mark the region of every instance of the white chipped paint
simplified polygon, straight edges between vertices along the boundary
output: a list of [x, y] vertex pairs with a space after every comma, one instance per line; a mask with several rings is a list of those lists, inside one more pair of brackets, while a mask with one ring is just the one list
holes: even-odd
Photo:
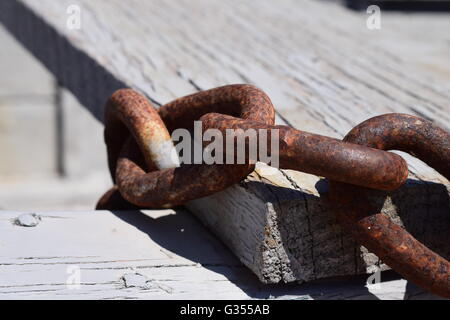
[[149, 286], [148, 280], [144, 275], [137, 273], [128, 273], [124, 275], [123, 274], [122, 279], [124, 282], [125, 287], [129, 288], [130, 287], [148, 288]]
[[19, 216], [14, 220], [14, 224], [25, 227], [33, 227], [37, 226], [40, 222], [41, 221], [41, 217], [38, 215], [34, 213], [24, 213]]

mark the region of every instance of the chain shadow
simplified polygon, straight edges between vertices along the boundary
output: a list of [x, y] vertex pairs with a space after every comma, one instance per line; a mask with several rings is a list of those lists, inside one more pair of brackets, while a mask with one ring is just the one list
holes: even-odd
[[[264, 284], [235, 257], [233, 253], [192, 215], [183, 208], [176, 208], [173, 214], [153, 218], [140, 211], [111, 211], [118, 218], [134, 226], [144, 233], [165, 250], [197, 263], [214, 272], [219, 273], [246, 293], [251, 298], [312, 299], [378, 299], [366, 286], [369, 275], [363, 274], [365, 263], [361, 258], [361, 248], [353, 240], [350, 235], [345, 234], [334, 219], [325, 208], [323, 196], [327, 193], [327, 180], [321, 179], [315, 186], [321, 196], [256, 181], [245, 182], [254, 191], [267, 192], [267, 187], [275, 197], [268, 200], [277, 205], [277, 220], [279, 239], [295, 277], [301, 279], [305, 277], [305, 263], [316, 269], [316, 278], [329, 277], [317, 281], [310, 275], [306, 275], [312, 280], [302, 284], [294, 283]], [[443, 185], [437, 184], [408, 181], [408, 186], [392, 194], [391, 197], [407, 230], [426, 245], [448, 259], [450, 252], [448, 244], [448, 232], [439, 232], [433, 236], [421, 236], [434, 228], [443, 231], [442, 220], [448, 209], [449, 202], [447, 189]], [[408, 282], [404, 299], [439, 299], [427, 293]], [[393, 271], [380, 273], [382, 282], [402, 278]], [[310, 238], [308, 228], [322, 231], [323, 236], [319, 238]], [[425, 215], [421, 214], [424, 208], [428, 211]], [[314, 255], [321, 258], [314, 261]], [[354, 274], [350, 277], [342, 275]], [[329, 279], [330, 274], [336, 275]], [[417, 194], [424, 194], [419, 198]], [[301, 239], [300, 235], [306, 235]], [[303, 242], [301, 246], [297, 244]]]
[[[277, 204], [277, 216], [276, 225], [278, 226], [279, 240], [286, 254], [286, 263], [292, 271], [295, 277], [301, 279], [327, 278], [331, 275], [338, 277], [350, 274], [365, 274], [367, 261], [362, 260], [362, 248], [355, 242], [351, 236], [342, 230], [327, 206], [325, 199], [328, 191], [328, 181], [321, 178], [315, 185], [318, 196], [304, 191], [282, 188], [272, 185], [265, 185], [276, 197], [272, 202]], [[401, 224], [415, 237], [425, 245], [448, 260], [450, 256], [450, 240], [449, 192], [443, 184], [409, 179], [405, 185], [390, 194], [390, 202], [399, 216], [393, 220]], [[404, 299], [441, 299], [436, 296], [426, 292], [411, 283], [407, 282]], [[384, 201], [388, 193], [374, 190], [380, 211], [383, 207]], [[364, 281], [359, 283], [359, 292], [365, 292], [368, 297], [372, 294], [365, 288], [368, 275], [362, 275]], [[372, 264], [379, 265], [379, 260], [374, 254], [368, 254], [366, 259]], [[392, 212], [384, 212], [392, 217]]]
[[189, 212], [185, 208], [175, 208], [173, 214], [163, 215], [155, 218], [145, 214], [145, 211], [136, 210], [132, 211], [110, 210], [116, 217], [133, 226], [145, 234], [153, 241], [159, 245], [169, 255], [176, 255], [198, 264], [207, 269], [220, 274], [251, 296], [260, 290], [261, 283], [258, 280], [233, 254], [228, 248], [209, 231]]
[[[438, 183], [414, 180], [407, 180], [407, 192], [395, 192], [391, 195], [392, 203], [396, 206], [398, 214], [405, 229], [419, 241], [438, 254], [447, 260], [450, 260], [450, 200], [449, 191], [445, 185]], [[425, 292], [412, 283], [408, 281], [405, 293], [405, 299], [411, 300], [416, 299], [444, 299]]]
[[[182, 208], [176, 208], [174, 214], [165, 215], [155, 218], [146, 215], [144, 211], [111, 211], [116, 217], [133, 226], [144, 233], [170, 254], [174, 254], [200, 264], [205, 268], [221, 274], [252, 298], [261, 299], [274, 299], [281, 297], [297, 299], [343, 299], [342, 288], [343, 284], [351, 291], [353, 296], [357, 291], [359, 296], [367, 294], [367, 290], [362, 290], [363, 279], [334, 279], [330, 284], [322, 282], [304, 284], [300, 285], [296, 283], [264, 284], [246, 267], [242, 264], [226, 246], [197, 221], [193, 222], [196, 218]], [[369, 295], [369, 299], [377, 297]], [[324, 297], [324, 292], [328, 293]]]
[[300, 279], [307, 282], [299, 286], [299, 291], [306, 292], [315, 299], [368, 299], [377, 300], [377, 296], [372, 294], [366, 286], [367, 275], [360, 276], [364, 263], [359, 252], [359, 247], [351, 237], [343, 231], [333, 215], [329, 211], [325, 196], [329, 190], [326, 180], [322, 179], [316, 183], [316, 194], [301, 190], [282, 187], [271, 184], [266, 184], [256, 181], [247, 183], [254, 193], [258, 194], [273, 205], [275, 211], [274, 220], [269, 225], [277, 226], [270, 230], [271, 240], [282, 245], [280, 249], [268, 252], [283, 271], [281, 276], [286, 281], [293, 278]]

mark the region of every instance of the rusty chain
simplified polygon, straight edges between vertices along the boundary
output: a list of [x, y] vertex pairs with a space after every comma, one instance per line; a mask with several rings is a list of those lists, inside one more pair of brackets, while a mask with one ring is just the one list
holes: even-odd
[[[370, 119], [353, 128], [342, 141], [274, 124], [275, 111], [269, 98], [265, 93], [251, 85], [230, 85], [197, 93], [177, 99], [155, 110], [145, 97], [130, 89], [120, 89], [110, 97], [105, 108], [105, 140], [107, 147], [109, 167], [115, 186], [102, 196], [97, 205], [97, 209], [119, 209], [167, 207], [183, 204], [191, 200], [210, 195], [226, 188], [246, 177], [255, 167], [246, 155], [246, 164], [201, 164], [179, 165], [177, 157], [167, 156], [175, 152], [170, 135], [175, 129], [182, 128], [191, 130], [195, 120], [201, 120], [203, 130], [216, 129], [223, 133], [228, 129], [265, 129], [269, 132], [277, 130], [279, 147], [277, 153], [280, 168], [297, 170], [325, 177], [330, 180], [328, 204], [345, 230], [353, 235], [356, 241], [367, 248], [401, 275], [425, 289], [450, 299], [450, 263], [423, 245], [404, 229], [396, 225], [385, 215], [380, 213], [381, 209], [370, 193], [372, 189], [390, 191], [395, 190], [404, 184], [408, 175], [408, 168], [404, 159], [398, 155], [384, 150], [400, 150], [418, 157], [450, 180], [450, 135], [427, 120], [405, 114], [387, 114]], [[267, 144], [272, 143], [266, 136], [257, 135], [257, 139], [267, 139]]]

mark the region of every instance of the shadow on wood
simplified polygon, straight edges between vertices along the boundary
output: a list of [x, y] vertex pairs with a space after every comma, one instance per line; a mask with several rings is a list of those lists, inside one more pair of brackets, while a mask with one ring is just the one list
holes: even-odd
[[[326, 278], [331, 275], [335, 276], [366, 273], [381, 263], [378, 258], [356, 243], [350, 235], [345, 233], [338, 224], [331, 210], [327, 210], [326, 196], [327, 182], [324, 178], [317, 182], [316, 187], [321, 193], [320, 197], [304, 192], [292, 190], [282, 190], [277, 186], [265, 186], [273, 190], [273, 194], [282, 194], [287, 192], [300, 199], [297, 203], [289, 199], [289, 207], [283, 207], [283, 200], [280, 200], [279, 212], [276, 218], [281, 243], [287, 256], [289, 265], [296, 279], [313, 279]], [[444, 185], [437, 183], [420, 181], [409, 179], [406, 185], [392, 193], [373, 190], [374, 205], [387, 215], [397, 224], [402, 226], [412, 235], [426, 246], [446, 259], [450, 259], [450, 217], [449, 213], [450, 203], [448, 190]], [[387, 266], [381, 266], [384, 271]]]
[[423, 1], [411, 0], [398, 1], [386, 0], [378, 0], [374, 1], [366, 0], [347, 0], [346, 3], [347, 7], [356, 10], [365, 10], [371, 5], [375, 5], [379, 6], [383, 10], [399, 11], [416, 12], [435, 12], [450, 11], [450, 1], [437, 1], [427, 0]]
[[[319, 289], [326, 283], [327, 299], [334, 289], [333, 284], [351, 283], [352, 289], [348, 292], [358, 292], [355, 296], [376, 297], [366, 287], [366, 282], [369, 276], [366, 272], [375, 272], [380, 265], [382, 271], [388, 268], [380, 262], [377, 257], [355, 243], [351, 236], [343, 232], [329, 211], [324, 210], [327, 181], [322, 179], [317, 182], [316, 187], [321, 193], [320, 197], [296, 190], [266, 184], [254, 181], [247, 182], [253, 190], [269, 188], [276, 197], [280, 208], [274, 209], [278, 212], [274, 220], [276, 226], [266, 234], [266, 246], [274, 246], [279, 251], [281, 245], [286, 257], [280, 258], [287, 267], [285, 272], [292, 273], [292, 278], [308, 280], [308, 284], [291, 283], [263, 284], [241, 264], [225, 246], [217, 245], [215, 237], [202, 227], [182, 231], [184, 223], [183, 212], [154, 219], [138, 211], [112, 211], [116, 216], [139, 229], [164, 248], [176, 254], [193, 261], [204, 261], [204, 250], [189, 239], [199, 232], [207, 233], [211, 240], [210, 245], [214, 245], [214, 251], [225, 257], [233, 263], [225, 266], [219, 263], [202, 264], [203, 267], [222, 274], [252, 298], [264, 298], [291, 295], [307, 295], [316, 299], [320, 299]], [[442, 184], [409, 180], [408, 185], [393, 193], [385, 200], [386, 192], [374, 191], [380, 208], [392, 208], [385, 213], [395, 222], [406, 227], [409, 232], [431, 249], [448, 259], [450, 255], [449, 236], [449, 219], [448, 212], [449, 200], [447, 188]], [[436, 298], [408, 282], [405, 293], [405, 299]], [[382, 282], [400, 278], [393, 272], [389, 273], [382, 272]], [[281, 278], [290, 278], [285, 273]], [[432, 205], [427, 204], [431, 200]]]
[[[54, 29], [48, 26], [46, 21], [39, 17], [32, 11], [25, 8], [24, 4], [18, 1], [4, 1], [0, 6], [0, 20], [11, 33], [57, 78], [59, 85], [66, 87], [87, 109], [99, 121], [103, 122], [103, 109], [107, 99], [116, 89], [127, 87], [127, 85], [120, 81], [88, 55], [74, 46], [69, 40]], [[49, 43], [55, 43], [59, 47], [55, 48], [47, 45]]]
[[[221, 274], [246, 293], [249, 297], [263, 299], [279, 297], [283, 299], [310, 299], [348, 298], [345, 296], [359, 296], [365, 299], [378, 299], [375, 295], [371, 294], [365, 286], [367, 277], [332, 279], [325, 284], [324, 280], [301, 285], [296, 283], [286, 284], [263, 284], [258, 281], [257, 277], [241, 264], [228, 249], [217, 241], [213, 235], [199, 224], [197, 228], [185, 222], [189, 217], [182, 217], [187, 213], [183, 212], [156, 218], [148, 217], [144, 212], [136, 211], [111, 211], [115, 216], [146, 234], [161, 247], [170, 252], [195, 262], [205, 261], [205, 253], [212, 250], [206, 250], [206, 246], [213, 246], [218, 258], [216, 263], [201, 263], [202, 267]], [[198, 246], [198, 241], [191, 241], [198, 232], [202, 232], [207, 238], [211, 238], [211, 242], [202, 244], [203, 248]], [[209, 256], [207, 261], [214, 261], [215, 257]], [[399, 278], [387, 277], [387, 281]], [[344, 283], [347, 289], [341, 289]], [[224, 259], [230, 263], [223, 264]], [[187, 224], [192, 228], [186, 228]], [[191, 276], [186, 273], [186, 277]]]

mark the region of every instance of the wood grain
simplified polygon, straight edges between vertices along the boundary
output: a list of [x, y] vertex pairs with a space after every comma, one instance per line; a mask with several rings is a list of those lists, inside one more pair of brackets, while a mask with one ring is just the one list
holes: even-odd
[[[382, 30], [367, 30], [366, 15], [350, 11], [329, 2], [283, 0], [274, 5], [271, 1], [205, 1], [129, 1], [7, 0], [0, 3], [0, 19], [13, 34], [51, 70], [62, 83], [101, 121], [104, 100], [117, 88], [127, 86], [140, 90], [157, 106], [185, 94], [230, 83], [252, 83], [267, 92], [277, 109], [277, 122], [307, 131], [342, 138], [353, 126], [370, 117], [389, 112], [401, 112], [422, 116], [449, 130], [450, 68], [448, 64], [450, 36], [442, 31], [450, 28], [449, 15], [407, 15], [382, 13]], [[217, 234], [263, 282], [306, 280], [343, 274], [353, 274], [371, 270], [379, 263], [375, 257], [353, 243], [332, 221], [332, 213], [322, 204], [326, 186], [319, 178], [282, 170], [271, 176], [255, 173], [240, 184], [213, 196], [192, 202], [186, 206]], [[386, 212], [430, 243], [440, 243], [449, 237], [449, 225], [448, 210], [448, 182], [432, 169], [410, 156], [405, 156], [410, 166], [410, 182], [386, 203]], [[83, 25], [80, 30], [69, 30], [66, 26], [68, 4], [80, 5]], [[437, 244], [441, 254], [446, 255], [449, 249]], [[428, 228], [424, 221], [434, 221], [438, 226]]]
[[[230, 251], [206, 230], [187, 212], [180, 210], [146, 210], [142, 212], [133, 211], [121, 212], [94, 211], [88, 212], [37, 212], [41, 222], [35, 227], [24, 227], [14, 224], [14, 219], [25, 213], [2, 211], [0, 215], [0, 299], [295, 299], [437, 299], [396, 276], [388, 273], [382, 273], [380, 288], [365, 287], [365, 278], [335, 280], [327, 285], [319, 282], [301, 286], [276, 285], [262, 286], [253, 274], [235, 258]], [[142, 281], [123, 282], [134, 274]]]

